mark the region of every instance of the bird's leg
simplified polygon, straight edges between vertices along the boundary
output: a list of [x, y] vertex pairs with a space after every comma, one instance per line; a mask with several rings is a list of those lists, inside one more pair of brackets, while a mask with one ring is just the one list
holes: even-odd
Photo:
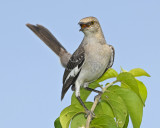
[[98, 96], [102, 94], [102, 92], [98, 90], [93, 89], [88, 87], [85, 87], [86, 90], [91, 91], [98, 93], [99, 94], [94, 97], [94, 102], [95, 100]]
[[93, 89], [88, 87], [85, 87], [86, 90], [95, 92], [101, 94], [102, 94], [102, 92], [98, 90]]
[[95, 114], [87, 109], [87, 108], [80, 97], [80, 88], [83, 83], [84, 82], [80, 82], [77, 80], [75, 84], [75, 94], [78, 100], [85, 110], [86, 114], [87, 114], [86, 117], [89, 115], [91, 115], [93, 118], [95, 115]]
[[77, 98], [82, 106], [84, 107], [85, 111], [89, 111], [85, 105], [79, 95]]
[[90, 113], [93, 118], [95, 115], [93, 112], [89, 111], [87, 107], [85, 105], [80, 97], [81, 96], [77, 96], [77, 98], [80, 103], [84, 108], [86, 113], [87, 113], [86, 116], [87, 118], [89, 114], [90, 116]]

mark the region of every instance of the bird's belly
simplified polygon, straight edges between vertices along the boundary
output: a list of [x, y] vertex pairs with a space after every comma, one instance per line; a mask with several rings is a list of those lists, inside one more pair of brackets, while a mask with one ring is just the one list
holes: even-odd
[[83, 68], [81, 71], [80, 75], [79, 76], [81, 80], [85, 80], [82, 82], [86, 83], [87, 82], [89, 83], [98, 79], [104, 72], [107, 67], [108, 63], [109, 63], [108, 60], [109, 62], [108, 56], [98, 56], [100, 57], [95, 58], [97, 57], [90, 59], [88, 59], [87, 63], [84, 63]]
[[86, 79], [83, 81], [87, 82], [91, 82], [97, 79], [102, 75], [105, 70], [107, 66], [106, 64], [102, 64], [97, 62], [93, 62], [89, 63], [85, 66], [87, 67], [82, 68], [85, 69], [83, 71], [85, 76], [88, 76], [84, 78]]

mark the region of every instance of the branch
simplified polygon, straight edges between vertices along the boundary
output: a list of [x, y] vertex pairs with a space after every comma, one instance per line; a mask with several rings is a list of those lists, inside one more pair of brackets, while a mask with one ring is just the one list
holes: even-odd
[[[91, 112], [95, 112], [94, 111], [100, 99], [102, 94], [98, 94], [98, 96], [96, 97], [94, 102], [91, 108]], [[90, 113], [87, 118], [86, 124], [86, 128], [89, 128], [90, 123], [92, 119], [92, 115]], [[114, 81], [110, 83], [106, 86], [103, 88], [102, 89], [102, 93], [104, 93], [107, 89], [107, 88], [111, 86], [115, 83], [119, 81], [116, 81], [118, 80]]]
[[102, 90], [103, 94], [107, 89], [107, 88], [113, 85], [115, 83], [120, 81], [116, 80], [112, 82], [105, 86]]
[[[93, 112], [97, 105], [101, 97], [101, 94], [99, 94], [96, 98], [91, 108], [91, 112]], [[90, 128], [89, 127], [92, 117], [92, 115], [90, 113], [87, 118], [86, 127], [86, 128]]]

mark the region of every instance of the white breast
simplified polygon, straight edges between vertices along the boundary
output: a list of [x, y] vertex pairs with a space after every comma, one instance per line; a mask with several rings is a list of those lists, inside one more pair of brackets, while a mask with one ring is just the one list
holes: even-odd
[[103, 44], [103, 45], [99, 43], [89, 43], [91, 44], [87, 44], [85, 48], [85, 61], [82, 68], [80, 73], [78, 79], [83, 80], [84, 84], [86, 82], [91, 82], [98, 79], [104, 72], [109, 62], [111, 54], [111, 50], [107, 44]]

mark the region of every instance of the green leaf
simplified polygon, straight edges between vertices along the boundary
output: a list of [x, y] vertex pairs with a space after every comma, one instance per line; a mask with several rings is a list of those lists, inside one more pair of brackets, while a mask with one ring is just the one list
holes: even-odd
[[121, 67], [121, 72], [127, 72], [129, 71], [125, 70]]
[[127, 109], [123, 100], [121, 97], [112, 91], [108, 91], [107, 89], [107, 91], [103, 93], [101, 99], [107, 102], [111, 107], [116, 118], [116, 122], [118, 126], [118, 127], [122, 128], [124, 126], [127, 114]]
[[98, 117], [93, 119], [90, 126], [92, 128], [117, 128], [114, 118], [107, 115], [101, 115]]
[[139, 91], [138, 85], [136, 80], [132, 74], [127, 72], [123, 72], [121, 73], [117, 76], [117, 80], [121, 82], [124, 88], [124, 85], [127, 89], [127, 87], [131, 89], [139, 96], [140, 96]]
[[138, 80], [137, 81], [137, 82], [139, 90], [140, 95], [143, 101], [143, 103], [145, 103], [147, 96], [147, 90], [144, 84], [142, 84], [144, 83]]
[[55, 120], [54, 124], [55, 128], [62, 128], [59, 118], [59, 117]]
[[71, 128], [79, 128], [83, 127], [84, 128], [86, 124], [86, 119], [84, 115], [85, 114], [78, 114], [80, 115], [76, 115], [71, 122]]
[[66, 108], [61, 112], [60, 117], [60, 122], [63, 128], [68, 128], [71, 120], [74, 116], [80, 113], [84, 113], [84, 108], [80, 105], [70, 105], [70, 106]]
[[[84, 109], [82, 105], [78, 104], [75, 104], [71, 105], [67, 107], [61, 112], [60, 117], [60, 122], [63, 128], [68, 128], [70, 123], [73, 118], [74, 120], [74, 117], [82, 113], [84, 113], [83, 115], [85, 115], [85, 110]], [[91, 107], [93, 103], [91, 102], [84, 102], [84, 103], [89, 110], [90, 110]]]
[[[80, 96], [83, 102], [85, 102], [89, 95], [90, 95], [91, 91], [89, 91], [83, 88], [81, 88], [80, 91]], [[72, 95], [71, 100], [71, 104], [80, 104], [75, 95], [75, 91]], [[100, 86], [97, 82], [92, 82], [94, 83], [89, 84], [89, 87], [93, 89], [94, 89]]]
[[96, 116], [106, 114], [104, 115], [109, 115], [109, 116], [114, 118], [114, 116], [111, 106], [107, 103], [102, 101], [100, 102], [99, 102], [94, 111], [94, 112]]
[[129, 114], [127, 114], [126, 120], [124, 125], [123, 128], [128, 128], [129, 118]]
[[113, 86], [107, 89], [113, 91], [120, 96], [121, 96], [125, 103], [128, 110], [128, 112], [131, 118], [132, 122], [134, 128], [140, 128], [141, 123], [142, 119], [143, 111], [143, 103], [142, 103], [140, 98], [138, 97], [136, 93], [129, 89], [124, 88], [117, 86]]
[[133, 76], [137, 77], [142, 76], [146, 76], [150, 77], [150, 75], [144, 70], [140, 68], [136, 68], [134, 69], [133, 69], [129, 71]]
[[98, 82], [98, 83], [103, 81], [107, 79], [117, 77], [118, 74], [114, 69], [110, 68], [103, 74], [103, 76], [99, 78], [96, 82]]

